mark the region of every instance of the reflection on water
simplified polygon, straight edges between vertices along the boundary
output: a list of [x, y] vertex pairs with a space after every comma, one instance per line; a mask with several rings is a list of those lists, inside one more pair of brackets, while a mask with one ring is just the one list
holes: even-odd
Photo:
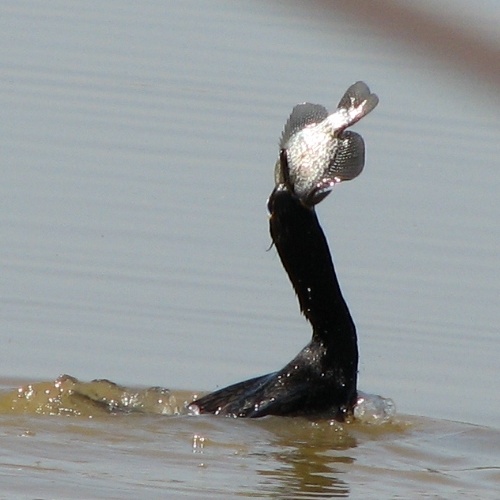
[[342, 479], [342, 471], [339, 465], [353, 463], [353, 458], [349, 456], [348, 450], [356, 445], [356, 441], [345, 428], [332, 422], [327, 423], [313, 424], [306, 428], [302, 422], [295, 426], [291, 425], [287, 432], [277, 433], [272, 444], [277, 450], [272, 452], [272, 456], [279, 465], [274, 470], [262, 469], [258, 472], [264, 477], [271, 480], [270, 492], [285, 497], [294, 496], [317, 497], [348, 496], [349, 490], [349, 484]]

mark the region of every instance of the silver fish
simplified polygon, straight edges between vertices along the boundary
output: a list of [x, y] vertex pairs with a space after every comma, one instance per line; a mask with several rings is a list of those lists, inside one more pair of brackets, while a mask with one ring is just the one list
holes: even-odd
[[275, 168], [275, 181], [277, 186], [285, 187], [291, 191], [307, 206], [314, 206], [330, 193], [336, 183], [354, 178], [360, 174], [364, 166], [365, 151], [363, 138], [357, 133], [345, 130], [372, 111], [378, 105], [378, 98], [363, 81], [358, 81], [348, 88], [334, 112], [330, 114], [324, 106], [310, 103], [303, 103], [295, 106], [284, 128], [280, 141], [280, 155]]

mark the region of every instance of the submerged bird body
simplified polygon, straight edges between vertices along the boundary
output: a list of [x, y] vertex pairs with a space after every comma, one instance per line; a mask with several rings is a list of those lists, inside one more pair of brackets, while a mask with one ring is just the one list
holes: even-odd
[[[356, 329], [338, 282], [327, 242], [313, 207], [329, 193], [336, 182], [353, 178], [361, 172], [364, 162], [364, 145], [361, 136], [343, 130], [375, 107], [378, 100], [361, 81], [348, 88], [336, 112], [329, 116], [322, 106], [308, 105], [307, 109], [295, 107], [285, 127], [280, 145], [281, 149], [275, 172], [276, 185], [268, 201], [271, 237], [299, 300], [301, 310], [313, 328], [312, 340], [292, 361], [279, 371], [244, 381], [211, 393], [191, 403], [190, 407], [202, 413], [210, 413], [241, 417], [317, 415], [341, 420], [350, 413], [357, 399], [357, 378], [358, 356]], [[313, 138], [309, 134], [313, 129], [320, 137]], [[306, 144], [314, 144], [310, 150]]]

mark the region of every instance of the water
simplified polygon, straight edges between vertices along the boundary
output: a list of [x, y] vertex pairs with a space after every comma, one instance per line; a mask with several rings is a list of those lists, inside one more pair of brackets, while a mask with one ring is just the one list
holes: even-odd
[[[264, 498], [330, 498], [335, 497], [378, 498], [396, 494], [401, 497], [448, 498], [494, 498], [500, 478], [498, 463], [500, 432], [485, 427], [420, 417], [397, 416], [386, 422], [340, 424], [333, 421], [312, 421], [301, 418], [272, 417], [250, 420], [205, 416], [167, 416], [155, 414], [151, 407], [127, 413], [116, 411], [111, 415], [106, 410], [69, 397], [68, 386], [79, 386], [74, 393], [117, 395], [119, 391], [106, 382], [82, 383], [66, 378], [55, 383], [28, 384], [23, 398], [4, 389], [0, 404], [2, 428], [2, 466], [0, 470], [4, 495], [42, 498], [55, 493], [62, 498], [99, 498], [176, 497], [180, 495], [214, 498], [238, 496]], [[166, 401], [190, 401], [193, 393], [176, 392], [160, 396]]]
[[[340, 10], [324, 10], [320, 1], [307, 10], [295, 3], [223, 2], [170, 4], [25, 2], [0, 6], [1, 128], [0, 238], [2, 242], [0, 353], [3, 396], [22, 384], [52, 381], [63, 372], [85, 380], [104, 377], [128, 386], [166, 386], [192, 395], [280, 368], [306, 344], [310, 334], [275, 252], [269, 248], [265, 202], [272, 188], [277, 144], [284, 123], [295, 103], [309, 100], [333, 108], [349, 84], [363, 78], [380, 97], [380, 106], [354, 128], [366, 138], [367, 160], [362, 176], [337, 188], [317, 209], [332, 249], [339, 278], [359, 330], [361, 359], [359, 382], [360, 389], [394, 399], [399, 419], [385, 427], [350, 426], [347, 430], [325, 423], [276, 419], [254, 422], [182, 416], [103, 415], [60, 417], [2, 411], [2, 495], [35, 498], [194, 496], [273, 496], [432, 497], [495, 498], [499, 483], [498, 325], [499, 321], [498, 87], [479, 73], [424, 51], [419, 44], [392, 39], [388, 30], [368, 28]], [[498, 48], [498, 6], [486, 3], [458, 27], [465, 32], [488, 20], [484, 42]], [[468, 6], [452, 4], [463, 19]]]

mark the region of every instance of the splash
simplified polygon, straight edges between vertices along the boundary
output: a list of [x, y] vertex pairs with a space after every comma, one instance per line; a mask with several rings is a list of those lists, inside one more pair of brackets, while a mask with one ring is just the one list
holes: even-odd
[[107, 415], [114, 413], [126, 413], [135, 412], [168, 415], [174, 415], [184, 413], [184, 404], [179, 404], [174, 394], [166, 388], [156, 387], [136, 390], [124, 387], [107, 380], [96, 380], [89, 382], [82, 382], [69, 375], [62, 375], [53, 381], [28, 384], [20, 387], [16, 390], [0, 395], [0, 411], [5, 412], [38, 414], [43, 415], [80, 416], [94, 417], [100, 414]]
[[385, 398], [381, 396], [368, 394], [358, 391], [358, 399], [353, 413], [356, 420], [362, 423], [380, 425], [390, 422], [394, 417], [396, 413], [396, 407], [394, 401], [389, 398]]

